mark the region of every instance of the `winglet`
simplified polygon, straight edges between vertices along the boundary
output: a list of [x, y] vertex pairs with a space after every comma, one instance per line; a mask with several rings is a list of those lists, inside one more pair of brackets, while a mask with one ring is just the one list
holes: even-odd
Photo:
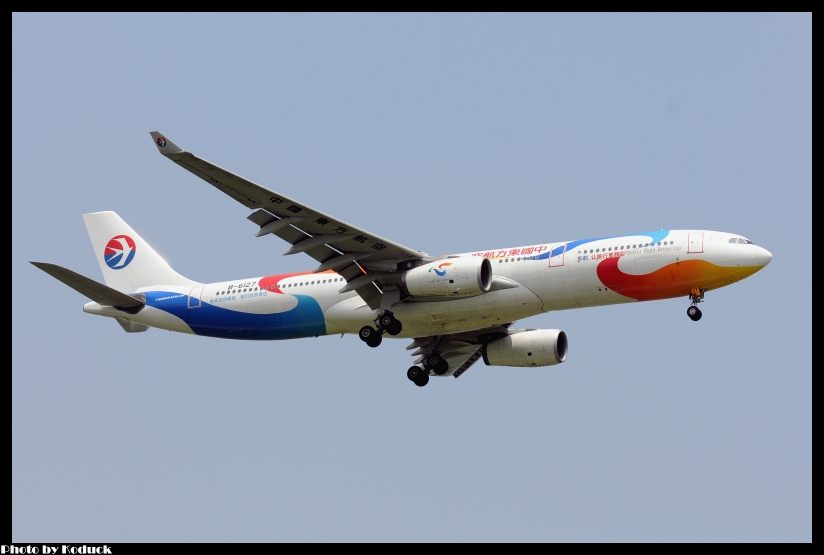
[[159, 132], [153, 130], [150, 134], [161, 154], [166, 155], [181, 153], [185, 151], [179, 147]]

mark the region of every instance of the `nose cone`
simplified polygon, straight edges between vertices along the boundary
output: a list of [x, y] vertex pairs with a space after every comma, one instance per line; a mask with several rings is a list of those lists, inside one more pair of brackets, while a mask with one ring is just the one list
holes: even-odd
[[761, 247], [756, 247], [756, 251], [755, 260], [757, 264], [762, 267], [766, 266], [771, 262], [772, 258], [772, 254], [767, 250]]

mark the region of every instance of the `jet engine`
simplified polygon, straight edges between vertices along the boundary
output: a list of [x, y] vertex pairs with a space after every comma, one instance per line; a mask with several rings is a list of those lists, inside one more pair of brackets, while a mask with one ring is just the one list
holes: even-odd
[[528, 330], [504, 337], [490, 342], [483, 347], [483, 358], [486, 365], [493, 366], [533, 367], [555, 365], [565, 361], [568, 349], [567, 336], [563, 330]]
[[418, 267], [404, 273], [401, 277], [401, 284], [411, 296], [445, 296], [456, 297], [475, 296], [488, 292], [492, 284], [492, 268], [488, 259], [476, 257], [461, 257], [441, 260]]

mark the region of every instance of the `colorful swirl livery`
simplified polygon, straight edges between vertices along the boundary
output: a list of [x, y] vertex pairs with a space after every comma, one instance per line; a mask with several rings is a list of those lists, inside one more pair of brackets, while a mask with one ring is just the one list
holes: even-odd
[[684, 297], [689, 318], [698, 322], [706, 293], [747, 278], [769, 264], [773, 255], [739, 234], [704, 230], [673, 230], [547, 243], [434, 257], [399, 244], [240, 177], [186, 151], [158, 132], [150, 133], [160, 153], [249, 209], [256, 234], [276, 248], [279, 239], [289, 245], [284, 254], [306, 254], [319, 264], [308, 272], [254, 277], [206, 284], [179, 275], [114, 211], [82, 215], [106, 285], [52, 263], [32, 262], [37, 267], [91, 299], [83, 311], [115, 319], [129, 333], [156, 328], [212, 338], [251, 340], [293, 339], [335, 334], [354, 334], [370, 347], [378, 347], [384, 338], [408, 338], [414, 361], [406, 376], [419, 387], [427, 384], [431, 376], [460, 376], [481, 358], [489, 366], [539, 367], [563, 363], [568, 355], [568, 336], [560, 329], [515, 329], [514, 322], [543, 312]]

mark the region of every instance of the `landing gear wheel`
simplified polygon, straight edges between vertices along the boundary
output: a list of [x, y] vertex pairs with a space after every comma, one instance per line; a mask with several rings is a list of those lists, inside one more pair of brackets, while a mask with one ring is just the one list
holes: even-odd
[[375, 329], [370, 326], [363, 326], [359, 332], [359, 336], [361, 340], [368, 343], [373, 336], [378, 335], [378, 333]]
[[428, 384], [429, 380], [429, 375], [425, 373], [422, 373], [414, 382], [418, 387], [422, 387]]
[[414, 382], [424, 375], [424, 371], [418, 366], [411, 366], [407, 371], [407, 377], [409, 380]]
[[360, 339], [364, 342], [371, 347], [376, 347], [380, 345], [382, 341], [382, 336], [375, 329], [370, 326], [365, 326], [360, 329], [359, 334]]
[[433, 369], [438, 366], [442, 359], [438, 354], [432, 354], [427, 356], [424, 362], [424, 366], [429, 369]]
[[392, 323], [385, 327], [387, 333], [394, 336], [399, 334], [402, 330], [402, 326], [401, 322], [394, 319]]
[[432, 369], [436, 375], [444, 375], [448, 371], [449, 367], [449, 363], [444, 359], [440, 359], [440, 361], [436, 365], [432, 367]]
[[437, 375], [443, 375], [448, 371], [449, 367], [449, 363], [440, 356], [440, 355], [436, 353], [428, 356], [424, 361], [424, 366], [427, 370], [431, 370]]
[[695, 306], [690, 306], [687, 311], [688, 316], [691, 320], [696, 321], [700, 320], [702, 316], [702, 313], [700, 309], [699, 309]]
[[401, 332], [402, 328], [401, 322], [396, 319], [392, 313], [387, 311], [380, 316], [377, 321], [380, 330], [384, 330], [391, 335], [397, 335]]

